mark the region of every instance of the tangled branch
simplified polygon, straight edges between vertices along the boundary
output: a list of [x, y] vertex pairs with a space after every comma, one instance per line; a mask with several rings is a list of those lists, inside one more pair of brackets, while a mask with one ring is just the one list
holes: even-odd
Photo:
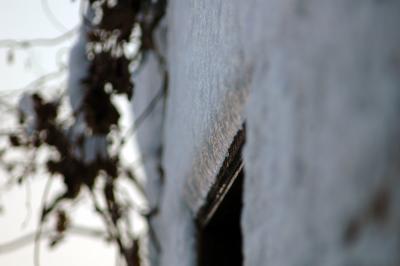
[[[131, 169], [120, 160], [120, 152], [127, 139], [141, 126], [167, 92], [168, 78], [164, 60], [160, 54], [153, 39], [153, 33], [165, 13], [166, 1], [132, 0], [120, 0], [112, 5], [103, 0], [88, 0], [88, 12], [93, 16], [86, 16], [81, 31], [80, 41], [84, 40], [84, 45], [80, 48], [85, 74], [72, 86], [77, 98], [70, 101], [74, 103], [69, 109], [71, 119], [67, 122], [60, 118], [65, 94], [55, 99], [49, 99], [37, 92], [23, 94], [17, 111], [20, 130], [8, 134], [10, 145], [16, 150], [48, 149], [50, 151], [45, 160], [45, 168], [49, 175], [42, 201], [41, 215], [37, 231], [13, 242], [0, 246], [0, 253], [12, 250], [34, 240], [35, 251], [34, 260], [36, 266], [40, 265], [40, 239], [55, 234], [51, 239], [51, 245], [56, 245], [67, 232], [78, 231], [70, 223], [70, 213], [61, 207], [62, 203], [76, 199], [83, 191], [87, 192], [93, 204], [95, 213], [102, 219], [105, 229], [100, 236], [106, 235], [117, 247], [127, 266], [141, 266], [139, 251], [140, 238], [130, 233], [129, 202], [117, 194], [120, 177], [126, 177], [145, 196], [144, 190]], [[131, 78], [131, 66], [150, 51], [156, 53], [164, 70], [164, 80], [161, 88], [124, 135], [119, 126], [120, 114], [111, 98], [116, 95], [122, 95], [130, 100], [134, 94], [134, 85]], [[74, 36], [79, 30], [75, 28], [54, 38], [17, 41], [13, 40], [0, 40], [0, 47], [24, 49], [34, 46], [47, 46], [56, 45]], [[25, 92], [63, 74], [65, 69], [61, 67], [58, 71], [41, 76], [20, 90]], [[51, 182], [55, 176], [61, 177], [64, 189], [51, 200], [47, 200]], [[43, 229], [46, 220], [51, 214], [57, 218], [56, 229]], [[149, 219], [157, 211], [151, 210], [145, 212], [135, 205], [134, 211], [145, 219]], [[138, 48], [133, 55], [126, 52], [128, 45], [136, 44]], [[111, 148], [114, 144], [117, 148], [114, 153]], [[141, 34], [133, 34], [139, 28]], [[102, 193], [94, 193], [99, 187]]]
[[0, 40], [0, 47], [4, 48], [25, 49], [33, 47], [48, 46], [52, 46], [57, 45], [73, 37], [77, 32], [78, 27], [74, 27], [74, 28], [58, 36], [51, 38], [39, 38], [27, 40], [20, 40], [8, 39]]

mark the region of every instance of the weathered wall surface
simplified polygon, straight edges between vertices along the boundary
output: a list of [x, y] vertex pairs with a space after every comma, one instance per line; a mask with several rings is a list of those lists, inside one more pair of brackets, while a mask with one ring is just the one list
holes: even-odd
[[246, 53], [255, 65], [250, 102], [247, 111], [247, 144], [245, 148], [245, 203], [242, 223], [245, 242], [245, 266], [268, 265], [280, 266], [301, 265], [381, 265], [394, 266], [400, 264], [400, 181], [399, 177], [400, 97], [400, 1], [385, 1], [273, 0], [247, 2], [243, 17], [248, 35]]
[[[245, 192], [242, 222], [244, 241], [245, 266], [335, 265], [399, 265], [400, 235], [399, 123], [400, 107], [400, 8], [399, 1], [345, 0], [256, 0], [246, 1], [200, 0], [170, 0], [167, 12], [167, 49], [166, 56], [170, 80], [164, 122], [160, 115], [163, 110], [139, 130], [139, 141], [144, 149], [157, 149], [163, 145], [162, 159], [156, 156], [148, 165], [148, 189], [154, 203], [161, 199], [160, 211], [153, 223], [162, 253], [153, 252], [154, 262], [159, 265], [196, 265], [193, 213], [202, 204], [207, 190], [213, 182], [233, 137], [246, 117], [247, 143], [245, 149]], [[157, 169], [160, 159], [165, 173], [164, 184], [159, 183]], [[150, 75], [141, 80], [155, 86], [159, 83]], [[150, 61], [143, 72], [156, 68]], [[152, 90], [142, 97], [149, 99], [158, 87]], [[246, 101], [250, 88], [250, 102]]]

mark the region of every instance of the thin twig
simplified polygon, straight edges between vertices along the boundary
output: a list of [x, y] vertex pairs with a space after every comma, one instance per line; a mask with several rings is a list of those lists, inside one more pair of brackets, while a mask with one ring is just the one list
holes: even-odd
[[17, 128], [14, 130], [7, 129], [1, 130], [0, 131], [0, 136], [6, 136], [15, 135], [19, 135], [24, 133], [23, 130], [23, 128]]
[[104, 238], [108, 236], [108, 233], [103, 231], [103, 230], [91, 228], [86, 226], [79, 226], [75, 225], [70, 227], [67, 232], [69, 232], [78, 235], [93, 237], [97, 237]]
[[38, 228], [35, 234], [34, 243], [34, 265], [36, 266], [40, 266], [40, 241], [43, 227], [44, 219], [45, 221], [43, 214], [46, 207], [45, 205], [47, 200], [48, 195], [50, 191], [51, 185], [53, 178], [49, 176], [45, 186], [44, 191], [42, 196], [41, 207], [41, 216], [39, 220]]
[[112, 220], [110, 210], [108, 210], [109, 213], [104, 212], [100, 206], [96, 197], [96, 196], [93, 191], [89, 191], [92, 198], [93, 203], [95, 207], [96, 212], [98, 212], [103, 220], [111, 238], [115, 241], [119, 248], [120, 253], [122, 254], [125, 259], [126, 262], [129, 263], [129, 254], [122, 241], [122, 236], [119, 228], [117, 223]]
[[10, 90], [0, 95], [0, 99], [2, 97], [7, 97], [18, 92], [24, 92], [29, 90], [32, 88], [34, 88], [43, 83], [59, 77], [60, 76], [65, 73], [65, 69], [67, 68], [61, 68], [57, 70], [52, 72], [47, 73], [37, 78], [30, 82], [26, 85], [18, 89]]
[[[136, 177], [128, 174], [126, 174], [126, 178], [131, 181], [132, 181], [135, 187], [139, 192], [143, 198], [146, 198], [146, 194], [145, 190], [143, 186], [137, 179], [138, 178], [134, 178]], [[126, 170], [127, 173], [130, 170]]]
[[[37, 232], [31, 232], [18, 238], [5, 243], [0, 244], [0, 254], [12, 252], [24, 247], [32, 243], [36, 238]], [[107, 233], [101, 230], [88, 227], [84, 226], [75, 225], [69, 227], [66, 233], [75, 235], [80, 236], [84, 236], [98, 238], [103, 238], [107, 237]], [[41, 234], [42, 238], [41, 239], [50, 237], [55, 233], [57, 233], [55, 229], [47, 228], [42, 230]]]
[[42, 0], [41, 3], [42, 10], [44, 11], [47, 17], [52, 24], [56, 27], [62, 31], [66, 31], [67, 29], [63, 23], [59, 20], [58, 19], [51, 9], [49, 5], [48, 0]]
[[44, 46], [53, 46], [61, 43], [65, 41], [74, 36], [77, 32], [78, 27], [76, 25], [75, 27], [68, 31], [60, 35], [53, 38], [39, 38], [27, 40], [20, 40], [8, 39], [0, 40], [0, 47], [11, 48], [18, 49], [16, 48], [25, 49], [32, 47], [33, 46], [37, 47]]
[[107, 215], [101, 208], [96, 196], [93, 191], [90, 190], [89, 193], [92, 199], [93, 204], [95, 208], [95, 210], [100, 216], [102, 218], [108, 232], [109, 236], [113, 239], [115, 239], [116, 238], [114, 230], [115, 230], [112, 222]]
[[164, 96], [164, 90], [165, 92], [164, 88], [160, 89], [140, 115], [139, 115], [125, 134], [121, 139], [121, 140], [117, 148], [117, 150], [121, 149], [121, 148], [125, 143], [128, 139], [128, 138], [132, 136], [145, 120], [152, 112], [160, 99]]
[[26, 185], [26, 197], [25, 201], [26, 211], [27, 213], [25, 218], [22, 224], [22, 227], [25, 227], [28, 223], [30, 219], [32, 211], [31, 200], [31, 188], [29, 180], [29, 176], [30, 174], [34, 174], [35, 170], [36, 160], [38, 150], [36, 147], [31, 153], [29, 158], [27, 159], [29, 160], [27, 164], [24, 168], [24, 170], [21, 175], [22, 178], [25, 179]]
[[30, 218], [31, 218], [32, 210], [31, 199], [32, 201], [31, 192], [31, 185], [28, 179], [25, 181], [26, 185], [26, 190], [25, 201], [26, 215], [23, 222], [21, 226], [23, 228], [25, 228], [29, 222]]

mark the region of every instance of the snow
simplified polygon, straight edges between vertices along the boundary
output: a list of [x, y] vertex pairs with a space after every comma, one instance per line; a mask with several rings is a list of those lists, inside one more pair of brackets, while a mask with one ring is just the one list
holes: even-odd
[[[162, 180], [160, 176], [161, 154], [161, 148], [164, 105], [164, 100], [162, 97], [157, 103], [154, 109], [139, 128], [136, 134], [136, 139], [142, 160], [143, 166], [145, 173], [145, 186], [149, 208], [151, 209], [157, 207], [161, 199]], [[133, 80], [135, 85], [135, 89], [132, 106], [134, 117], [138, 117], [148, 106], [159, 93], [162, 88], [163, 78], [163, 71], [158, 62], [157, 57], [152, 53], [148, 53], [138, 73], [134, 73]], [[149, 248], [150, 259], [151, 265], [157, 265], [158, 255], [155, 246], [152, 244]], [[157, 216], [152, 221], [152, 226], [155, 227], [157, 223]], [[151, 240], [150, 243], [154, 244]]]
[[248, 72], [243, 60], [240, 44], [241, 40], [235, 29], [238, 27], [235, 15], [237, 10], [231, 2], [223, 1], [176, 1], [169, 1], [167, 13], [168, 36], [167, 59], [169, 74], [169, 89], [166, 104], [166, 114], [164, 125], [162, 164], [164, 168], [165, 176], [158, 229], [158, 234], [162, 249], [160, 256], [160, 265], [196, 265], [196, 260], [194, 215], [204, 202], [207, 191], [213, 183], [235, 134], [242, 125], [244, 119], [242, 115], [248, 92], [247, 88]]
[[80, 29], [78, 38], [70, 53], [69, 64], [68, 87], [68, 91], [69, 95], [70, 103], [74, 112], [78, 112], [82, 104], [83, 99], [85, 95], [85, 88], [83, 84], [82, 85], [82, 80], [87, 76], [87, 72], [89, 67], [89, 61], [86, 55], [86, 43], [87, 41], [86, 36], [88, 29], [85, 23], [83, 23]]
[[23, 116], [26, 121], [27, 126], [26, 131], [29, 136], [30, 136], [35, 132], [37, 125], [37, 120], [36, 113], [34, 105], [34, 101], [32, 97], [32, 95], [25, 93], [27, 94], [23, 94], [19, 101], [18, 105], [18, 109], [19, 111]]
[[[245, 266], [268, 265], [319, 265], [323, 266], [346, 265], [398, 265], [400, 242], [398, 235], [400, 228], [400, 194], [398, 174], [399, 99], [400, 95], [399, 65], [394, 64], [394, 60], [399, 53], [400, 37], [398, 29], [400, 5], [398, 1], [376, 2], [369, 1], [273, 0], [269, 1], [250, 1], [243, 5], [242, 19], [248, 36], [245, 48], [247, 57], [254, 63], [251, 97], [247, 110], [247, 143], [245, 147], [245, 175], [244, 207], [242, 220], [245, 262]], [[387, 189], [390, 198], [387, 217], [380, 222], [369, 213], [371, 204], [382, 189]], [[360, 221], [360, 230], [353, 240], [346, 240], [346, 233], [352, 221]]]

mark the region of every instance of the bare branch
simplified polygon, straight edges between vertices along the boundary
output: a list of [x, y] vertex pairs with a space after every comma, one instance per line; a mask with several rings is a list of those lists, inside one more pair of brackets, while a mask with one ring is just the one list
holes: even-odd
[[46, 207], [47, 206], [45, 206], [48, 195], [50, 191], [52, 180], [53, 180], [51, 176], [49, 176], [45, 186], [44, 191], [42, 196], [41, 207], [41, 216], [39, 220], [38, 228], [35, 234], [34, 241], [34, 265], [36, 266], [40, 266], [40, 240], [41, 240], [44, 218], [43, 214]]
[[42, 10], [44, 11], [47, 17], [52, 24], [56, 27], [62, 31], [66, 31], [67, 29], [63, 23], [59, 20], [58, 20], [56, 16], [51, 9], [49, 5], [48, 0], [42, 0], [41, 3]]
[[35, 47], [46, 46], [52, 46], [57, 45], [65, 41], [74, 36], [77, 32], [78, 27], [76, 26], [70, 30], [60, 35], [53, 38], [41, 38], [26, 40], [20, 40], [8, 39], [0, 40], [0, 47], [19, 49], [26, 49], [35, 46]]
[[126, 263], [130, 263], [129, 258], [130, 258], [128, 249], [127, 249], [122, 241], [122, 235], [120, 231], [120, 229], [117, 223], [117, 221], [114, 221], [111, 216], [111, 210], [107, 208], [107, 212], [105, 211], [101, 208], [99, 203], [94, 192], [90, 190], [90, 194], [92, 198], [93, 203], [95, 207], [96, 212], [103, 218], [105, 225], [110, 235], [117, 245], [119, 249], [120, 253], [125, 259]]
[[[32, 243], [36, 239], [37, 232], [32, 232], [11, 241], [4, 243], [0, 244], [0, 254], [3, 254], [16, 251]], [[67, 233], [73, 235], [88, 237], [99, 238], [105, 238], [108, 236], [107, 233], [102, 230], [78, 225], [68, 227]], [[50, 228], [47, 228], [42, 230], [41, 234], [42, 238], [47, 238], [53, 235], [56, 231]]]
[[18, 108], [14, 105], [8, 102], [7, 101], [0, 98], [0, 106], [7, 112], [13, 112], [17, 111]]
[[96, 196], [93, 191], [90, 190], [89, 193], [91, 197], [95, 210], [100, 216], [102, 218], [109, 235], [112, 239], [115, 239], [116, 237], [115, 229], [111, 220], [108, 216], [106, 212], [101, 208]]
[[1, 129], [0, 132], [0, 136], [7, 136], [14, 135], [18, 135], [23, 133], [23, 128], [21, 127], [22, 128], [8, 129]]
[[143, 111], [136, 119], [132, 125], [121, 139], [121, 140], [118, 146], [119, 150], [125, 143], [141, 125], [145, 120], [152, 112], [155, 108], [159, 100], [163, 98], [165, 90], [164, 89], [160, 89], [147, 106]]
[[19, 92], [25, 92], [42, 84], [51, 80], [59, 77], [63, 74], [64, 74], [66, 69], [65, 67], [61, 67], [61, 68], [55, 71], [47, 73], [37, 78], [21, 88], [12, 90], [10, 90], [0, 95], [0, 97], [7, 97]]
[[32, 214], [32, 210], [31, 199], [32, 201], [31, 185], [28, 179], [25, 182], [26, 191], [25, 200], [26, 216], [21, 226], [23, 228], [28, 224]]

